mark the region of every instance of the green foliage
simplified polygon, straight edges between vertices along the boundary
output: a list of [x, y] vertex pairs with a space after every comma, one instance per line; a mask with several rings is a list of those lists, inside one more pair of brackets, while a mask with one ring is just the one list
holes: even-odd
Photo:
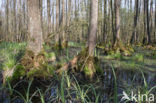
[[136, 68], [136, 64], [135, 61], [129, 61], [127, 64], [127, 66], [133, 69], [134, 68]]
[[2, 63], [3, 66], [3, 70], [6, 70], [13, 69], [16, 63], [15, 59], [11, 58], [6, 58], [9, 60], [4, 61], [3, 65]]
[[15, 68], [16, 70], [16, 65], [17, 65], [19, 61], [22, 57], [23, 56], [26, 45], [26, 43], [15, 43], [4, 42], [0, 43], [0, 54], [1, 58], [3, 58], [2, 62], [0, 63], [2, 66], [3, 71], [4, 69], [4, 73], [5, 77], [4, 75], [4, 80], [8, 80], [8, 81], [12, 80], [12, 78]]
[[49, 76], [54, 74], [54, 70], [56, 70], [51, 66], [49, 66], [45, 64], [46, 65], [39, 67], [41, 68], [35, 68], [31, 70], [28, 72], [26, 73], [28, 74], [26, 74], [28, 78], [38, 77], [42, 78], [49, 77]]
[[154, 51], [151, 56], [153, 59], [156, 59], [156, 51]]
[[43, 45], [44, 50], [50, 50], [52, 48], [48, 45], [44, 44]]
[[88, 68], [88, 66], [85, 66], [83, 72], [84, 70], [85, 75], [92, 75], [92, 73], [91, 69]]
[[73, 47], [84, 47], [86, 45], [84, 43], [80, 43], [72, 42], [68, 42], [68, 46]]
[[139, 62], [144, 62], [144, 55], [142, 54], [137, 54], [133, 56], [132, 59], [133, 60]]
[[23, 66], [21, 65], [17, 65], [14, 71], [12, 79], [13, 80], [20, 79], [18, 78], [22, 77], [26, 75], [26, 72]]
[[55, 61], [56, 57], [55, 53], [53, 52], [49, 52], [51, 53], [44, 52], [44, 54], [47, 60], [50, 61]]
[[65, 103], [65, 96], [64, 91], [65, 93], [64, 88], [64, 73], [61, 80], [61, 88], [60, 86], [61, 90], [60, 93], [61, 91], [61, 99], [62, 103]]
[[114, 60], [112, 59], [118, 60], [122, 60], [123, 58], [122, 54], [118, 52], [117, 53], [111, 52], [111, 54], [106, 56], [105, 55], [105, 59], [111, 59]]

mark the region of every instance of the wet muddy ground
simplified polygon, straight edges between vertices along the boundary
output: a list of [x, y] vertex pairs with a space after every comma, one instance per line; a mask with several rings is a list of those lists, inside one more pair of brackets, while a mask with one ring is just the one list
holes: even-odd
[[[91, 84], [95, 88], [96, 92], [100, 94], [100, 99], [101, 97], [100, 103], [113, 103], [113, 96], [116, 92], [118, 96], [118, 101], [120, 102], [123, 92], [124, 91], [128, 94], [130, 95], [131, 91], [137, 92], [139, 91], [143, 92], [145, 88], [146, 89], [149, 90], [153, 87], [156, 86], [156, 59], [151, 57], [150, 55], [153, 51], [149, 50], [145, 50], [140, 47], [135, 47], [135, 53], [132, 55], [135, 56], [136, 54], [140, 54], [144, 55], [143, 61], [136, 61], [131, 57], [123, 57], [123, 58], [119, 60], [110, 59], [106, 59], [107, 56], [103, 54], [103, 52], [99, 50], [97, 55], [100, 59], [101, 62], [100, 67], [104, 70], [103, 75], [99, 76], [98, 79], [96, 79], [89, 83], [89, 82], [85, 83], [85, 82], [79, 84], [82, 86]], [[46, 103], [52, 98], [53, 99], [52, 103], [57, 103], [56, 100], [58, 100], [57, 94], [61, 94], [58, 91], [59, 85], [60, 85], [59, 81], [54, 78], [52, 78], [46, 82], [49, 82], [46, 84], [45, 82], [46, 80], [42, 83], [37, 82], [36, 85], [33, 82], [32, 88], [39, 87], [37, 86], [44, 88], [45, 91], [48, 87], [48, 85], [52, 87], [51, 88], [44, 92], [46, 93], [44, 94]], [[1, 76], [2, 70], [3, 57], [0, 56], [0, 92], [0, 99], [1, 103], [12, 103], [23, 103], [23, 101], [14, 95], [14, 99], [10, 99], [13, 97], [9, 97], [8, 93], [5, 92], [2, 85], [2, 74]], [[81, 48], [73, 47], [55, 54], [57, 57], [57, 62], [59, 62], [63, 63], [67, 62], [77, 54], [81, 51]], [[81, 103], [80, 101], [76, 99], [74, 92], [70, 95], [73, 96], [69, 98], [66, 102], [67, 103]], [[18, 88], [24, 86], [22, 87], [28, 88], [25, 86], [29, 84], [27, 83], [22, 82], [18, 84], [20, 86], [17, 86]], [[92, 97], [92, 93], [88, 94], [88, 96], [92, 99], [89, 101], [94, 101], [95, 97]], [[156, 95], [156, 91], [155, 89], [150, 92]], [[113, 71], [115, 71], [115, 75], [114, 76]], [[71, 91], [73, 90], [70, 87]], [[43, 86], [40, 85], [44, 84], [43, 85]], [[65, 95], [67, 94], [66, 92]], [[38, 103], [40, 102], [35, 102]]]

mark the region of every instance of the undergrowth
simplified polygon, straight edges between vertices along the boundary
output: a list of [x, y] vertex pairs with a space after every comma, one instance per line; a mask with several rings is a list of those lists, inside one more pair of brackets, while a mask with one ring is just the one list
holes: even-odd
[[[13, 83], [8, 81], [6, 85], [0, 87], [0, 93], [1, 95], [1, 91], [7, 91], [8, 99], [13, 103], [16, 101], [21, 101], [24, 103], [71, 103], [69, 102], [76, 103], [96, 103], [105, 102], [118, 103], [118, 102], [120, 98], [119, 98], [122, 94], [117, 93], [119, 89], [118, 78], [118, 73], [116, 73], [117, 70], [112, 66], [110, 72], [106, 73], [107, 72], [100, 69], [98, 70], [98, 66], [100, 65], [95, 66], [95, 67], [100, 74], [101, 75], [96, 76], [93, 81], [89, 81], [85, 79], [83, 80], [78, 78], [78, 76], [74, 76], [75, 74], [64, 72], [63, 72], [61, 76], [56, 75], [55, 73], [55, 69], [51, 63], [51, 61], [55, 61], [56, 57], [54, 52], [45, 52], [43, 53], [46, 59], [46, 60], [50, 61], [50, 63], [48, 62], [41, 66], [45, 67], [41, 69], [35, 69], [27, 74], [27, 76], [31, 77], [32, 75], [32, 78], [29, 78], [29, 79], [25, 77], [26, 71], [23, 71], [24, 69], [23, 65], [20, 65], [19, 62], [23, 56], [24, 56], [25, 52], [26, 43], [1, 43], [0, 50], [1, 58], [3, 59], [1, 63], [3, 71], [10, 69], [16, 68], [16, 72], [15, 70], [13, 77], [15, 80], [15, 78], [19, 80], [19, 82]], [[128, 57], [127, 57], [129, 61], [124, 64], [128, 66], [128, 67], [135, 68], [137, 65], [137, 63], [143, 63], [145, 58], [145, 54], [137, 53], [132, 56]], [[150, 94], [156, 87], [154, 85], [150, 90], [147, 82], [143, 72], [142, 71], [143, 84], [140, 88], [140, 86], [135, 86], [137, 87], [133, 89], [138, 92]], [[108, 60], [109, 59], [119, 60], [122, 61], [127, 59], [120, 53], [114, 53], [114, 52], [107, 55]], [[126, 86], [125, 91], [129, 96], [132, 89], [130, 86]], [[104, 87], [104, 83], [103, 80], [110, 81], [110, 86], [108, 83], [108, 87]], [[84, 73], [89, 73], [87, 66], [85, 66], [83, 70]], [[79, 64], [83, 64], [83, 57], [82, 57], [78, 60]], [[46, 50], [50, 51], [52, 49], [48, 46], [44, 46]], [[109, 97], [107, 101], [104, 100], [106, 96], [106, 92], [107, 93]], [[66, 54], [66, 55], [69, 60], [69, 53], [67, 49]], [[155, 58], [155, 52], [152, 53], [152, 58]], [[99, 61], [95, 59], [95, 63]], [[22, 74], [23, 78], [19, 78]], [[34, 74], [37, 76], [33, 78]], [[112, 78], [109, 80], [107, 80], [108, 78]], [[108, 76], [105, 76], [105, 72], [106, 74]], [[129, 81], [125, 81], [126, 83]], [[111, 89], [108, 91], [106, 90]], [[62, 65], [62, 63], [59, 64]], [[128, 100], [127, 103], [129, 102]]]

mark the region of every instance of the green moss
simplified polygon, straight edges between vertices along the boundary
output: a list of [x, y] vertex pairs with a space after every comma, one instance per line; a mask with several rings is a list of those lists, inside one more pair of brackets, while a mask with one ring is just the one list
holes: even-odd
[[92, 57], [88, 55], [88, 48], [86, 48], [80, 52], [78, 56], [77, 69], [79, 71], [83, 71], [84, 73], [87, 77], [92, 78], [96, 72], [101, 73], [104, 71], [100, 68], [100, 62], [97, 57]]
[[54, 47], [53, 48], [53, 49], [58, 50], [62, 50], [63, 49], [61, 43], [55, 43]]
[[9, 59], [3, 63], [3, 70], [12, 69], [15, 65], [16, 63], [14, 59]]
[[43, 48], [46, 50], [50, 50], [51, 48], [49, 45], [43, 44]]
[[28, 79], [29, 78], [38, 77], [45, 77], [49, 76], [48, 72], [46, 70], [42, 69], [34, 69], [30, 70], [27, 74]]
[[21, 77], [25, 76], [26, 74], [25, 68], [21, 65], [17, 65], [15, 70], [14, 71], [12, 79], [13, 80], [19, 79]]
[[89, 69], [87, 65], [86, 67], [85, 65], [84, 70], [85, 75], [92, 75], [92, 73], [91, 69]]
[[155, 59], [156, 59], [156, 52], [155, 50], [152, 54], [152, 58]]
[[133, 60], [139, 62], [144, 62], [144, 55], [142, 54], [137, 54], [133, 56], [132, 59]]
[[49, 52], [51, 53], [46, 53], [44, 54], [47, 59], [55, 58], [56, 56], [54, 52]]
[[122, 60], [123, 58], [122, 54], [118, 52], [110, 55], [104, 56], [106, 57], [104, 58], [110, 60], [108, 59], [113, 60], [115, 60], [113, 59], [118, 60]]
[[121, 60], [123, 58], [121, 54], [122, 53], [116, 53], [113, 55], [115, 59]]
[[128, 62], [127, 66], [131, 68], [136, 68], [136, 63], [133, 61], [129, 62]]
[[115, 51], [113, 50], [109, 50], [108, 53], [110, 55], [114, 55], [115, 53]]
[[100, 63], [96, 63], [98, 64], [94, 64], [95, 68], [96, 68], [96, 72], [102, 74], [103, 74], [104, 70], [100, 67]]

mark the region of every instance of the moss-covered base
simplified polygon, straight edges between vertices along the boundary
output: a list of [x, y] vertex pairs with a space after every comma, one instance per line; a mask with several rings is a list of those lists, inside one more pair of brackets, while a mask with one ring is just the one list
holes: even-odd
[[55, 43], [55, 46], [54, 44], [53, 49], [58, 50], [62, 50], [68, 48], [68, 41], [63, 41], [65, 42]]
[[[48, 64], [49, 62], [53, 62], [56, 58], [55, 59], [55, 54], [53, 52], [49, 53], [44, 52], [46, 51], [42, 51], [37, 55], [35, 55], [32, 51], [28, 50], [26, 50], [26, 52], [24, 56], [20, 61], [20, 63], [17, 63], [19, 64], [15, 66], [11, 74], [12, 75], [3, 76], [3, 79], [6, 81], [11, 81], [16, 80], [18, 79], [26, 76], [27, 78], [40, 77], [41, 77], [41, 78], [50, 76], [54, 73], [54, 69], [52, 65]], [[3, 71], [6, 72], [8, 71]]]
[[131, 54], [130, 50], [133, 51], [135, 50], [132, 50], [132, 47], [129, 51], [130, 44], [129, 47], [127, 45], [127, 49], [125, 46], [122, 42], [121, 40], [117, 39], [114, 45], [114, 49], [116, 52], [120, 52], [125, 56], [131, 56]]
[[79, 74], [85, 74], [83, 75], [87, 78], [91, 78], [89, 79], [93, 78], [96, 72], [102, 72], [102, 69], [100, 67], [100, 60], [99, 62], [98, 58], [89, 56], [88, 49], [87, 47], [86, 49], [82, 50], [77, 56], [68, 63], [63, 66], [62, 68], [57, 71], [57, 73], [62, 73], [64, 71], [71, 71], [72, 73]]
[[143, 48], [147, 50], [152, 50], [156, 51], [156, 46], [154, 45], [145, 45]]
[[124, 56], [131, 56], [133, 52], [135, 52], [132, 46], [133, 45], [128, 44], [125, 46], [121, 41], [117, 41], [114, 45], [113, 48], [111, 45], [107, 45], [101, 44], [103, 45], [97, 45], [96, 47], [103, 50], [105, 55], [114, 55], [114, 57], [117, 53], [117, 55], [120, 54]]

